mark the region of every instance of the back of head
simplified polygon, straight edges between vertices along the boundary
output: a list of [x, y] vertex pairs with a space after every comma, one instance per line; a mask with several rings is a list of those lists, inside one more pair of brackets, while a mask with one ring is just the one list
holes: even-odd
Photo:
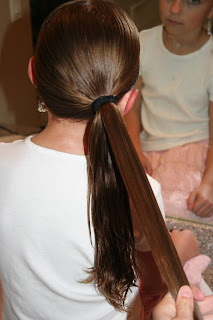
[[[58, 117], [88, 122], [88, 128], [85, 143], [87, 147], [88, 187], [88, 211], [90, 221], [90, 211], [95, 236], [94, 267], [88, 272], [89, 276], [85, 282], [92, 282], [113, 306], [119, 310], [123, 310], [126, 295], [130, 287], [135, 284], [136, 279], [134, 257], [134, 240], [128, 195], [111, 148], [111, 142], [116, 142], [117, 136], [126, 131], [119, 109], [115, 103], [106, 103], [96, 112], [90, 107], [94, 100], [101, 96], [114, 95], [116, 103], [133, 86], [138, 76], [139, 66], [139, 42], [137, 29], [133, 22], [122, 9], [110, 2], [99, 0], [77, 0], [65, 4], [55, 9], [44, 22], [37, 43], [34, 62], [35, 80], [41, 95], [49, 110]], [[126, 145], [119, 144], [118, 148], [127, 149]], [[104, 122], [109, 114], [111, 120]]]
[[124, 11], [112, 3], [99, 0], [77, 0], [60, 6], [51, 13], [44, 23], [38, 38], [35, 55], [34, 70], [35, 68], [35, 80], [41, 95], [48, 108], [59, 117], [86, 120], [92, 119], [94, 116], [90, 107], [93, 100], [102, 95], [112, 95], [121, 97], [125, 92], [129, 90], [134, 83], [138, 73], [139, 55], [138, 57], [139, 47], [137, 30], [134, 24]]

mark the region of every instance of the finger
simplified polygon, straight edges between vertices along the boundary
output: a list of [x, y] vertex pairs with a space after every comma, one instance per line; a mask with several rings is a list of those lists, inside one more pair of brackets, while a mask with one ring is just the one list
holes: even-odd
[[212, 215], [213, 211], [212, 207], [210, 203], [207, 203], [201, 207], [197, 212], [196, 215], [203, 217], [208, 217]]
[[199, 197], [198, 196], [194, 203], [192, 210], [195, 214], [198, 214], [199, 210], [201, 213], [202, 209], [205, 209], [205, 205], [206, 203], [204, 199]]
[[212, 216], [213, 214], [213, 210], [210, 204], [208, 207], [208, 209], [204, 210], [206, 211], [202, 213], [202, 217], [207, 218]]
[[213, 311], [212, 311], [209, 313], [203, 314], [202, 317], [203, 320], [213, 320]]
[[213, 215], [213, 205], [211, 204], [209, 204], [208, 208], [203, 215], [203, 217], [209, 217]]
[[[213, 295], [209, 295], [211, 296], [206, 296], [204, 301], [200, 302], [198, 302], [199, 307], [202, 314], [207, 313], [213, 311]], [[213, 319], [213, 315], [211, 313], [211, 319]], [[205, 320], [207, 319], [205, 315]]]
[[210, 207], [211, 207], [209, 203], [205, 200], [199, 200], [198, 204], [196, 200], [194, 207], [192, 208], [194, 209], [192, 209], [195, 214], [202, 217], [208, 215], [208, 212], [210, 212]]
[[187, 206], [189, 210], [192, 210], [195, 200], [196, 202], [197, 196], [197, 192], [195, 189], [189, 196], [187, 200]]
[[192, 290], [194, 299], [198, 301], [203, 301], [205, 299], [205, 295], [204, 294], [198, 287], [194, 286], [193, 285]]
[[193, 320], [193, 315], [194, 303], [192, 291], [190, 287], [188, 286], [182, 286], [179, 291], [176, 302], [176, 317], [173, 319], [178, 320], [185, 319], [189, 320]]
[[168, 292], [161, 301], [154, 309], [152, 315], [152, 319], [155, 320], [163, 319], [164, 320], [170, 320], [174, 318], [176, 314], [176, 311], [175, 302], [170, 293]]

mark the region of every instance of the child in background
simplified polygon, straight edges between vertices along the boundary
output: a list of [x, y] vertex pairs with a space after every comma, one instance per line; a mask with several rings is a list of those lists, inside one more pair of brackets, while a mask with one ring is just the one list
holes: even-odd
[[213, 0], [159, 0], [159, 8], [162, 25], [140, 32], [141, 54], [141, 66], [140, 71], [142, 78], [142, 83], [139, 77], [137, 85], [140, 90], [142, 84], [142, 108], [140, 96], [138, 96], [135, 105], [126, 117], [126, 123], [131, 137], [141, 160], [147, 172], [160, 182], [165, 205], [166, 214], [208, 221], [213, 221], [213, 38], [203, 27], [205, 20], [213, 17]]

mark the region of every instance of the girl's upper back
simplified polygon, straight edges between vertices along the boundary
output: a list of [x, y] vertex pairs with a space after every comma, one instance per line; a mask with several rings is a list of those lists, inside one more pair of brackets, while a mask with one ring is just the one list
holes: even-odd
[[[0, 277], [3, 288], [3, 320], [12, 320], [23, 319], [39, 320], [98, 319], [126, 319], [125, 313], [116, 312], [114, 308], [108, 303], [104, 297], [97, 292], [92, 284], [83, 284], [79, 282], [86, 279], [85, 269], [92, 267], [94, 262], [94, 249], [90, 241], [87, 217], [87, 168], [85, 156], [78, 156], [44, 148], [34, 144], [29, 137], [24, 141], [20, 140], [13, 143], [0, 144], [0, 152], [1, 156], [0, 165], [0, 250], [1, 254], [0, 265]], [[133, 288], [133, 292], [126, 302], [130, 303], [134, 298], [137, 288]]]

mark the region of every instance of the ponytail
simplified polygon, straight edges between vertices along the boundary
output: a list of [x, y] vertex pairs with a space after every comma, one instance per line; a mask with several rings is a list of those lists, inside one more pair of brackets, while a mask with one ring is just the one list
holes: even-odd
[[[145, 235], [151, 248], [153, 256], [161, 274], [169, 290], [174, 298], [176, 298], [179, 288], [183, 285], [189, 285], [188, 281], [182, 267], [181, 263], [166, 226], [156, 200], [144, 170], [138, 157], [127, 131], [122, 117], [116, 106], [111, 104], [111, 106], [105, 105], [101, 106], [101, 116], [104, 124], [104, 128], [107, 133], [107, 138], [114, 158], [116, 162], [116, 167], [119, 170], [127, 191], [127, 192], [137, 214]], [[195, 302], [194, 320], [202, 319], [202, 317], [199, 310]], [[109, 257], [105, 257], [106, 261]]]
[[[92, 281], [98, 289], [115, 308], [121, 311], [125, 309], [124, 303], [126, 295], [131, 286], [136, 285], [137, 276], [135, 272], [136, 268], [134, 258], [134, 236], [129, 203], [128, 194], [112, 151], [102, 119], [101, 108], [97, 111], [96, 116], [90, 127], [88, 147], [88, 158], [87, 156], [89, 189], [88, 196], [88, 213], [91, 207], [91, 217], [94, 230], [95, 240], [95, 248], [94, 267], [89, 271], [90, 275], [86, 282]], [[113, 107], [108, 103], [104, 105], [108, 110]], [[119, 116], [119, 110], [115, 108]]]

